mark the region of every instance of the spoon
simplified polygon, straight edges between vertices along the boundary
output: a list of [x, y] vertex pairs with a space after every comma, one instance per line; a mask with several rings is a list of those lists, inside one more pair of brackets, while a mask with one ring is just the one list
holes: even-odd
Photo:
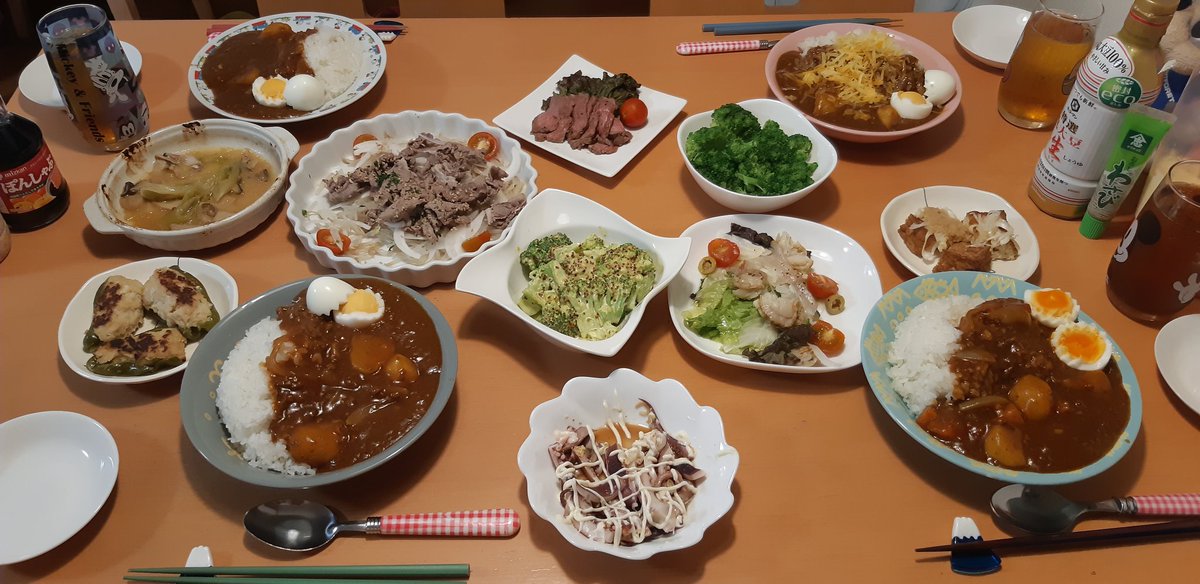
[[342, 532], [384, 535], [454, 537], [510, 537], [519, 530], [520, 524], [518, 514], [511, 509], [494, 509], [474, 511], [391, 515], [369, 517], [363, 521], [340, 522], [332, 509], [316, 502], [297, 500], [279, 500], [254, 506], [245, 513], [243, 521], [246, 531], [267, 545], [288, 551], [309, 551], [318, 549], [326, 545]]
[[1081, 503], [1070, 500], [1048, 488], [1012, 484], [1002, 487], [993, 494], [991, 501], [992, 511], [999, 517], [1026, 531], [1046, 534], [1070, 532], [1083, 515], [1093, 513], [1108, 513], [1124, 515], [1200, 516], [1200, 494], [1188, 494], [1118, 497], [1091, 503]]

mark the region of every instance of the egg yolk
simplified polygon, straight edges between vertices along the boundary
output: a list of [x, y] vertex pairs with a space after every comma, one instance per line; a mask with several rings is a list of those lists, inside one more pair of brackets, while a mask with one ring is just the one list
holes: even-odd
[[351, 293], [339, 310], [344, 314], [356, 312], [372, 314], [378, 311], [379, 306], [374, 295], [366, 290], [358, 289]]
[[286, 81], [280, 78], [272, 77], [264, 81], [258, 90], [266, 99], [282, 99], [286, 85]]
[[906, 91], [898, 94], [899, 99], [918, 105], [922, 105], [926, 103], [926, 98], [918, 92]]
[[1070, 297], [1064, 291], [1056, 289], [1048, 289], [1036, 292], [1033, 297], [1034, 302], [1045, 312], [1055, 315], [1065, 314], [1069, 312], [1071, 307]]
[[1085, 329], [1081, 330], [1072, 330], [1064, 332], [1059, 339], [1058, 344], [1070, 355], [1089, 363], [1094, 363], [1103, 356], [1105, 348], [1104, 341], [1093, 331]]

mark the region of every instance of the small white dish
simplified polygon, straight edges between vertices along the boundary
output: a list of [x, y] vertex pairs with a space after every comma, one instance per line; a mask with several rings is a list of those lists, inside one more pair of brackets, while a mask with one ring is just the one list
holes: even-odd
[[945, 208], [961, 219], [970, 211], [1004, 210], [1013, 230], [1019, 253], [1017, 259], [1006, 261], [994, 261], [992, 265], [994, 273], [1027, 281], [1035, 273], [1040, 262], [1040, 248], [1035, 234], [1023, 216], [1003, 198], [996, 194], [972, 188], [959, 186], [930, 186], [909, 191], [894, 198], [884, 209], [880, 217], [881, 232], [886, 246], [892, 255], [912, 273], [919, 276], [932, 273], [935, 263], [927, 263], [920, 257], [911, 252], [900, 237], [898, 230], [909, 215], [928, 205]]
[[[33, 102], [46, 107], [61, 109], [65, 109], [65, 104], [59, 91], [51, 69], [44, 52], [41, 52], [25, 67], [19, 78], [19, 89], [23, 96]], [[140, 74], [143, 59], [139, 50], [133, 45], [125, 41], [121, 41], [122, 48], [129, 62], [135, 77]]]
[[[645, 312], [645, 308], [682, 268], [691, 243], [687, 237], [673, 238], [659, 237], [646, 232], [602, 205], [582, 196], [557, 189], [548, 189], [535, 196], [515, 219], [508, 238], [472, 259], [462, 270], [456, 282], [456, 289], [491, 301], [514, 315], [551, 341], [578, 351], [606, 357], [614, 356], [629, 340]], [[554, 331], [525, 313], [517, 304], [528, 282], [518, 261], [519, 254], [531, 241], [556, 232], [564, 233], [576, 243], [597, 232], [610, 244], [631, 243], [651, 253], [656, 258], [660, 271], [658, 282], [626, 318], [617, 333], [607, 339], [595, 341], [576, 338]]]
[[812, 184], [798, 191], [774, 196], [762, 196], [748, 195], [724, 188], [708, 180], [694, 168], [686, 153], [686, 138], [698, 129], [711, 126], [712, 110], [691, 116], [681, 123], [677, 132], [678, 146], [687, 168], [702, 190], [717, 202], [736, 211], [748, 213], [766, 213], [785, 207], [803, 198], [822, 184], [832, 173], [837, 164], [838, 158], [836, 150], [831, 142], [819, 132], [798, 109], [774, 99], [752, 99], [737, 103], [756, 116], [761, 124], [769, 120], [776, 121], [784, 132], [790, 135], [801, 134], [808, 137], [813, 144], [809, 160], [818, 164], [812, 178]]
[[1031, 12], [1016, 7], [997, 4], [985, 4], [971, 7], [959, 13], [953, 20], [952, 31], [956, 41], [968, 54], [983, 64], [994, 68], [1005, 69], [1020, 39], [1026, 24], [1031, 16]]
[[[739, 452], [727, 443], [720, 414], [713, 408], [700, 406], [684, 386], [674, 379], [653, 381], [630, 369], [617, 369], [606, 378], [576, 377], [567, 382], [559, 396], [537, 406], [530, 415], [530, 433], [519, 449], [518, 465], [526, 479], [528, 501], [535, 513], [556, 527], [565, 540], [582, 550], [599, 551], [630, 560], [646, 559], [657, 553], [687, 548], [699, 542], [707, 529], [729, 511], [733, 504], [732, 483], [739, 465]], [[555, 470], [546, 450], [556, 439], [556, 433], [570, 426], [585, 425], [593, 428], [601, 426], [614, 414], [623, 413], [632, 421], [639, 422], [640, 399], [652, 405], [665, 431], [673, 435], [685, 433], [696, 452], [695, 465], [707, 475], [688, 508], [687, 524], [672, 534], [631, 546], [615, 546], [591, 540], [580, 533], [564, 519]]]
[[1155, 340], [1154, 351], [1158, 368], [1167, 384], [1184, 403], [1193, 410], [1200, 414], [1200, 361], [1195, 358], [1196, 347], [1200, 347], [1200, 314], [1193, 314], [1176, 318], [1162, 327]]
[[27, 560], [54, 549], [87, 525], [102, 507], [113, 489], [118, 474], [119, 458], [117, 445], [105, 427], [89, 417], [74, 412], [46, 411], [26, 415], [0, 423], [0, 503], [0, 524], [6, 527], [0, 531], [0, 566]]
[[615, 153], [604, 155], [595, 154], [585, 149], [576, 150], [566, 143], [555, 143], [535, 140], [531, 130], [533, 118], [542, 112], [542, 102], [553, 95], [557, 81], [580, 70], [586, 76], [599, 77], [604, 73], [611, 73], [577, 55], [572, 55], [564, 64], [528, 95], [517, 103], [494, 118], [493, 123], [531, 144], [572, 163], [606, 177], [613, 177], [654, 140], [657, 135], [680, 113], [686, 104], [686, 100], [657, 91], [642, 85], [638, 96], [648, 107], [647, 123], [643, 127], [631, 130], [632, 140], [618, 149]]
[[[849, 236], [824, 225], [793, 217], [770, 215], [728, 215], [703, 220], [687, 228], [680, 236], [692, 240], [691, 249], [683, 268], [668, 288], [668, 300], [671, 319], [677, 332], [692, 347], [709, 358], [743, 368], [790, 373], [825, 373], [859, 366], [862, 361], [859, 339], [864, 322], [871, 309], [882, 295], [882, 287], [876, 267], [865, 249]], [[722, 352], [720, 343], [697, 335], [685, 325], [682, 313], [693, 305], [691, 295], [699, 289], [702, 278], [697, 266], [702, 258], [708, 255], [707, 247], [712, 238], [727, 237], [732, 222], [772, 236], [785, 232], [811, 252], [815, 271], [834, 279], [846, 301], [846, 310], [837, 315], [822, 314], [822, 318], [845, 334], [845, 347], [841, 353], [832, 357], [816, 352], [822, 366], [795, 366], [753, 362], [743, 356]]]
[[537, 194], [537, 172], [532, 165], [532, 159], [519, 142], [481, 120], [439, 111], [402, 111], [359, 121], [336, 131], [316, 144], [300, 161], [284, 196], [287, 203], [286, 214], [298, 239], [320, 264], [344, 274], [349, 273], [380, 277], [413, 287], [425, 287], [438, 283], [454, 281], [467, 261], [506, 238], [512, 230], [511, 224], [498, 238], [485, 243], [475, 252], [464, 252], [452, 258], [436, 260], [417, 265], [406, 262], [399, 252], [392, 255], [379, 254], [362, 261], [349, 257], [334, 255], [329, 249], [316, 244], [317, 226], [305, 217], [306, 211], [327, 211], [330, 207], [324, 180], [345, 164], [345, 157], [352, 152], [354, 140], [360, 135], [369, 134], [387, 143], [396, 145], [395, 151], [402, 150], [405, 144], [422, 133], [430, 133], [436, 137], [465, 143], [473, 134], [487, 131], [499, 140], [500, 151], [497, 162], [509, 175], [525, 182], [524, 193], [528, 201]]
[[[185, 369], [199, 343], [189, 342], [186, 349], [187, 360], [176, 367], [141, 376], [109, 376], [96, 374], [86, 368], [86, 363], [92, 355], [83, 350], [83, 338], [91, 323], [94, 297], [100, 285], [110, 276], [118, 275], [145, 282], [157, 268], [177, 265], [198, 279], [204, 285], [221, 319], [238, 306], [238, 290], [235, 280], [225, 270], [209, 262], [189, 257], [160, 257], [126, 264], [101, 273], [88, 280], [79, 290], [66, 307], [58, 329], [58, 346], [61, 358], [75, 373], [89, 380], [107, 384], [126, 385], [145, 383], [170, 376]], [[147, 315], [140, 330], [152, 328], [152, 319]]]

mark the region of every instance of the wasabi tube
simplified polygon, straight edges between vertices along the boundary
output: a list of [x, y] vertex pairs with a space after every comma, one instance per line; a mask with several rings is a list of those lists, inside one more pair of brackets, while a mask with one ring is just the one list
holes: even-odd
[[1174, 115], [1134, 103], [1125, 116], [1119, 129], [1117, 144], [1104, 167], [1096, 192], [1091, 199], [1080, 227], [1080, 233], [1091, 239], [1099, 238], [1124, 201], [1157, 147], [1176, 119]]

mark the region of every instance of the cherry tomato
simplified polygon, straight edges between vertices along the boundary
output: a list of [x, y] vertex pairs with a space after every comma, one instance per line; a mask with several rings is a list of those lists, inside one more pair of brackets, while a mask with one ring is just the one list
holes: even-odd
[[499, 149], [499, 144], [496, 138], [488, 132], [478, 132], [470, 137], [467, 143], [468, 147], [478, 150], [484, 154], [484, 158], [488, 160], [494, 159], [498, 155]]
[[637, 98], [629, 98], [620, 106], [620, 118], [622, 123], [626, 128], [633, 129], [639, 128], [646, 124], [648, 115], [647, 106], [643, 101]]
[[469, 253], [477, 251], [482, 245], [491, 240], [491, 234], [487, 231], [483, 231], [482, 233], [463, 242], [462, 247], [465, 252]]
[[336, 240], [333, 233], [330, 229], [324, 228], [317, 231], [316, 236], [317, 244], [328, 249], [335, 255], [340, 256], [345, 254], [351, 245], [351, 240], [347, 235], [338, 232]]
[[807, 280], [807, 287], [810, 292], [817, 299], [824, 299], [838, 293], [838, 284], [832, 278], [814, 273], [810, 273]]
[[363, 134], [356, 137], [353, 142], [351, 146], [356, 146], [362, 143], [377, 140], [376, 136], [369, 134]]
[[813, 335], [813, 339], [812, 343], [827, 355], [837, 355], [842, 351], [845, 345], [845, 336], [843, 332], [835, 328], [827, 322], [819, 320], [812, 325]]
[[708, 245], [708, 253], [715, 261], [718, 267], [725, 268], [730, 266], [737, 262], [740, 256], [740, 249], [737, 244], [732, 241], [722, 238], [718, 238], [710, 241]]

